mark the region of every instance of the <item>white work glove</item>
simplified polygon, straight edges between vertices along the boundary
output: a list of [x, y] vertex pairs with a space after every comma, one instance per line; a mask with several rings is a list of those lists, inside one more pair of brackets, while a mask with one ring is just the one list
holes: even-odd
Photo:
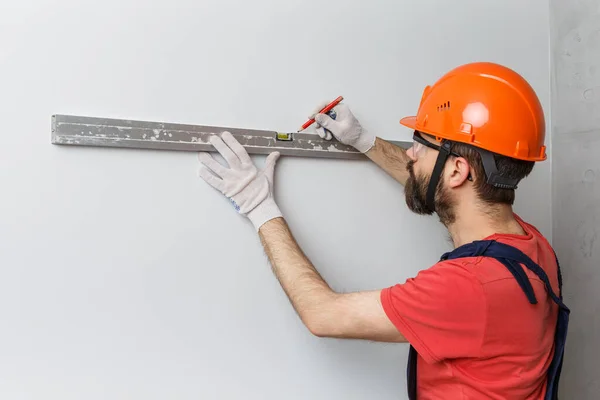
[[372, 148], [375, 142], [375, 136], [361, 126], [347, 105], [340, 103], [332, 109], [335, 120], [326, 114], [317, 113], [322, 109], [330, 102], [326, 101], [319, 105], [308, 118], [315, 118], [317, 127], [316, 130], [318, 135], [325, 140], [331, 140], [332, 136], [342, 143], [352, 146], [362, 153], [365, 153]]
[[267, 158], [263, 169], [259, 171], [244, 148], [233, 136], [230, 132], [224, 132], [221, 137], [214, 135], [210, 137], [210, 142], [226, 161], [229, 167], [223, 166], [207, 152], [200, 152], [198, 157], [202, 165], [198, 175], [214, 188], [229, 198], [238, 212], [248, 217], [257, 231], [266, 221], [283, 216], [272, 195], [274, 167], [281, 153], [273, 152]]

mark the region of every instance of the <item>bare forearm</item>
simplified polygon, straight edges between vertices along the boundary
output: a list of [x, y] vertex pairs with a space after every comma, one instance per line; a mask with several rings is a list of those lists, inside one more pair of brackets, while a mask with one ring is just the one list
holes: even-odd
[[327, 305], [334, 301], [336, 294], [323, 279], [298, 245], [283, 218], [276, 218], [264, 224], [259, 231], [261, 242], [269, 259], [274, 273], [303, 322], [313, 333], [321, 328], [323, 311], [327, 309]]
[[387, 173], [404, 186], [409, 177], [409, 173], [406, 169], [406, 165], [410, 159], [406, 154], [406, 150], [382, 139], [377, 137], [374, 145], [366, 154], [369, 158]]
[[334, 292], [321, 277], [294, 239], [284, 219], [277, 218], [269, 221], [260, 227], [259, 234], [261, 241], [272, 266], [273, 271], [296, 311], [305, 325], [314, 335], [324, 337], [364, 339], [389, 342], [403, 342], [407, 341], [390, 321], [384, 312], [381, 303], [379, 290], [342, 294]]

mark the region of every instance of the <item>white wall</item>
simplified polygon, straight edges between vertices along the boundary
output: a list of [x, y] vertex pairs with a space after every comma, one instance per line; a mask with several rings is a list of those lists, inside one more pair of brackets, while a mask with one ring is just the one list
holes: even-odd
[[[496, 61], [513, 67], [529, 80], [548, 109], [548, 2], [491, 1], [286, 1], [106, 0], [102, 2], [19, 0], [0, 5], [0, 110], [3, 128], [0, 149], [0, 205], [3, 213], [0, 225], [0, 397], [4, 399], [331, 399], [404, 398], [407, 346], [317, 339], [304, 329], [273, 276], [252, 227], [232, 210], [228, 202], [196, 177], [196, 155], [189, 153], [54, 147], [50, 142], [50, 115], [60, 113], [293, 131], [320, 100], [343, 95], [364, 124], [384, 138], [408, 139], [411, 134], [397, 123], [401, 117], [415, 112], [424, 86], [455, 65], [478, 60]], [[284, 158], [276, 171], [276, 197], [300, 243], [328, 281], [338, 290], [381, 288], [402, 281], [434, 263], [450, 246], [437, 219], [412, 216], [405, 207], [402, 189], [370, 163]], [[526, 199], [533, 194], [549, 199], [550, 163], [546, 162], [521, 186], [517, 212], [551, 235], [550, 204]]]
[[597, 399], [600, 392], [600, 347], [598, 343], [600, 327], [600, 298], [598, 291], [600, 280], [598, 269], [600, 262], [600, 241], [598, 235], [600, 228], [600, 164], [597, 159], [600, 148], [600, 4], [594, 0], [583, 0], [576, 2], [566, 2], [554, 0], [551, 4], [552, 28], [552, 118], [554, 147], [553, 182], [553, 202], [554, 245], [562, 263], [566, 304], [572, 309], [561, 387], [566, 399], [576, 394], [578, 399]]

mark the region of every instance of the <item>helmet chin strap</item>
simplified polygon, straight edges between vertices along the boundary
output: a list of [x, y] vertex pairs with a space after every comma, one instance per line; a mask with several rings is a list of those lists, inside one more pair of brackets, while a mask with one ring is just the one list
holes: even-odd
[[[516, 189], [520, 179], [513, 179], [501, 176], [498, 171], [493, 153], [478, 147], [476, 150], [480, 153], [487, 180], [487, 183], [497, 188], [508, 189]], [[426, 199], [427, 206], [435, 212], [435, 195], [437, 186], [447, 158], [451, 155], [452, 141], [444, 140], [440, 146], [435, 166], [432, 172], [427, 192]]]
[[441, 145], [438, 154], [437, 160], [433, 170], [431, 176], [427, 192], [426, 201], [427, 205], [431, 210], [435, 211], [435, 196], [436, 188], [438, 184], [443, 169], [446, 161], [451, 152], [452, 142], [444, 140]]
[[516, 189], [520, 179], [513, 179], [506, 177], [500, 175], [497, 169], [496, 161], [494, 155], [490, 152], [484, 149], [476, 149], [480, 154], [486, 175], [487, 179], [487, 183], [497, 188], [506, 189]]

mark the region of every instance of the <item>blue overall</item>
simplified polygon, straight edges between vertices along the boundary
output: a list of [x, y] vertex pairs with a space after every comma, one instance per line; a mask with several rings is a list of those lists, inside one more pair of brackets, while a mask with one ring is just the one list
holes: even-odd
[[[523, 265], [542, 280], [551, 298], [559, 307], [557, 322], [554, 341], [555, 349], [552, 361], [547, 372], [547, 389], [544, 400], [556, 400], [558, 396], [558, 388], [568, 327], [568, 323], [570, 311], [562, 301], [562, 278], [557, 258], [558, 279], [560, 296], [556, 295], [552, 289], [547, 275], [543, 269], [517, 248], [495, 241], [488, 240], [484, 241], [476, 241], [457, 248], [451, 252], [443, 254], [441, 261], [451, 259], [482, 256], [494, 258], [503, 264], [513, 275], [531, 304], [537, 304], [537, 300], [530, 282], [521, 265]], [[409, 399], [413, 400], [417, 399], [417, 352], [411, 344], [409, 354], [407, 370], [407, 386]]]

